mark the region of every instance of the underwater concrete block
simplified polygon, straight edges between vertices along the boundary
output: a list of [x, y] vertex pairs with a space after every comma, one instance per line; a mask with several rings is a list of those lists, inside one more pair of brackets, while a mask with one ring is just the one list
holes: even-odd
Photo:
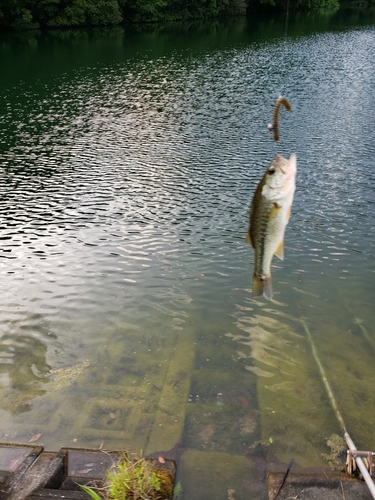
[[263, 498], [259, 491], [259, 487], [253, 479], [253, 469], [252, 462], [244, 456], [208, 451], [187, 450], [182, 456], [178, 470], [178, 479], [181, 483], [184, 498], [199, 500], [218, 500], [230, 498], [230, 495], [237, 500], [247, 500], [250, 498]]
[[0, 498], [2, 498], [2, 493], [6, 494], [11, 488], [13, 483], [18, 481], [23, 476], [25, 472], [42, 452], [43, 448], [40, 446], [29, 446], [6, 444], [0, 444]]
[[328, 437], [339, 429], [320, 378], [317, 366], [312, 356], [310, 347], [307, 341], [301, 334], [300, 325], [284, 320], [274, 324], [265, 324], [264, 335], [255, 343], [256, 336], [260, 331], [256, 325], [252, 334], [254, 344], [253, 355], [254, 362], [247, 368], [257, 374], [257, 396], [260, 412], [261, 443], [269, 447], [267, 451], [274, 454], [280, 461], [288, 463], [292, 459], [304, 466], [327, 465], [322, 456], [327, 450], [325, 443]]
[[[69, 433], [76, 439], [95, 439], [99, 442], [105, 441], [106, 446], [110, 446], [108, 441], [114, 442], [112, 446], [116, 446], [116, 440], [123, 446], [124, 440], [129, 441], [134, 440], [140, 449], [145, 447], [153, 420], [161, 390], [153, 391], [152, 384], [147, 380], [141, 379], [135, 384], [131, 383], [121, 389], [122, 393], [117, 398], [104, 396], [91, 398], [89, 402], [82, 408]], [[100, 386], [103, 393], [107, 387], [109, 393], [113, 393], [113, 386]]]
[[85, 405], [81, 414], [72, 428], [70, 434], [77, 436], [86, 435], [103, 439], [107, 437], [125, 437], [132, 438], [134, 430], [132, 425], [128, 428], [129, 424], [135, 417], [131, 418], [132, 414], [137, 412], [138, 409], [135, 403], [131, 401], [118, 399], [102, 399], [96, 398]]
[[65, 463], [65, 477], [60, 489], [64, 490], [77, 490], [77, 484], [87, 485], [88, 483], [93, 484], [97, 482], [101, 483], [104, 479], [110, 467], [121, 459], [123, 452], [111, 451], [110, 452], [98, 450], [74, 449], [62, 449], [66, 452]]
[[30, 446], [14, 445], [10, 445], [2, 444], [0, 447], [0, 477], [6, 477], [10, 475], [16, 471], [21, 465], [24, 460], [34, 451], [34, 447]]
[[192, 332], [184, 331], [180, 335], [174, 348], [160, 397], [157, 411], [146, 450], [146, 454], [151, 454], [157, 451], [172, 449], [175, 445], [181, 441], [185, 419], [185, 409], [188, 397], [190, 386], [190, 379], [194, 357], [194, 336]]
[[[372, 387], [375, 375], [374, 350], [360, 325], [350, 323], [346, 311], [331, 304], [332, 308], [326, 316], [316, 315], [308, 318], [277, 317], [278, 312], [258, 315], [247, 331], [252, 352], [252, 360], [246, 368], [258, 375], [257, 394], [260, 411], [261, 440], [265, 443], [270, 442], [269, 449], [280, 461], [288, 463], [292, 459], [304, 466], [327, 466], [328, 441], [333, 434], [342, 433], [323, 380], [319, 365], [314, 357], [315, 352], [324, 371], [333, 395], [349, 433], [353, 434], [357, 448], [370, 449], [375, 448], [374, 425], [375, 392]], [[314, 350], [307, 334], [307, 330], [312, 335]]]
[[235, 399], [226, 401], [221, 397], [223, 401], [215, 405], [210, 405], [203, 403], [196, 403], [192, 402], [187, 405], [183, 442], [185, 446], [198, 450], [206, 451], [227, 452], [237, 454], [244, 453], [255, 441], [259, 440], [259, 426], [257, 420], [257, 415], [248, 408], [241, 406]]

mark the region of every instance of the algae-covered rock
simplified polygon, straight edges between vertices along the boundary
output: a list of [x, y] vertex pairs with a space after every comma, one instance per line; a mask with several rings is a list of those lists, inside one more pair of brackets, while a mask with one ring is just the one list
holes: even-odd
[[48, 386], [48, 391], [54, 391], [70, 386], [74, 382], [75, 382], [85, 369], [90, 366], [90, 360], [85, 361], [65, 368], [50, 370], [48, 378], [49, 378], [50, 382]]
[[160, 488], [156, 496], [158, 500], [172, 499], [173, 493], [174, 481], [172, 475], [167, 469], [158, 468], [153, 470], [158, 479], [160, 484]]
[[347, 450], [347, 446], [346, 441], [343, 437], [336, 434], [332, 434], [327, 440], [327, 446], [331, 449], [331, 453], [329, 454], [326, 453], [322, 454], [323, 458], [328, 461], [328, 463], [332, 469], [338, 467], [342, 468], [344, 466], [345, 460], [343, 461], [340, 456]]

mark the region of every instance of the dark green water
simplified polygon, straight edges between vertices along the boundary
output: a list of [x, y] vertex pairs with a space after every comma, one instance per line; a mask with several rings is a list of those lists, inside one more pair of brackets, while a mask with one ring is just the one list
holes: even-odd
[[[324, 390], [305, 332], [308, 326], [349, 431], [358, 448], [374, 449], [375, 400], [374, 257], [375, 198], [374, 143], [375, 12], [358, 10], [300, 15], [277, 19], [239, 20], [218, 23], [36, 33], [0, 37], [0, 212], [1, 240], [0, 441], [27, 443], [35, 434], [47, 449], [75, 446], [127, 449], [176, 458], [183, 499], [226, 499], [231, 488], [236, 499], [266, 498], [265, 476], [269, 465], [294, 460], [302, 466], [328, 466], [328, 437], [341, 432]], [[253, 252], [245, 243], [249, 204], [256, 186], [276, 152], [287, 156], [296, 151], [298, 160], [297, 187], [292, 216], [286, 232], [285, 261], [273, 260], [274, 302], [251, 298]], [[276, 145], [266, 128], [278, 95], [288, 96], [293, 112], [280, 112], [281, 141]]]

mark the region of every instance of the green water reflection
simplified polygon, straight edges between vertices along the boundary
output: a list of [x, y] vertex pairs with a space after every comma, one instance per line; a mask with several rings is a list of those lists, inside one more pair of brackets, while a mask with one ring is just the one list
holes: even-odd
[[[368, 111], [374, 108], [374, 12], [359, 10], [322, 13], [199, 24], [158, 26], [127, 26], [106, 30], [53, 31], [0, 38], [1, 81], [0, 145], [1, 159], [0, 196], [0, 266], [3, 288], [0, 298], [1, 329], [0, 348], [0, 440], [26, 443], [36, 434], [48, 450], [68, 445], [143, 450], [176, 458], [184, 499], [227, 498], [229, 489], [235, 489], [235, 499], [266, 498], [265, 478], [268, 464], [292, 460], [302, 465], [327, 465], [328, 439], [340, 431], [323, 387], [303, 326], [308, 325], [350, 434], [359, 448], [375, 448], [372, 430], [374, 423], [374, 242], [373, 115]], [[274, 302], [251, 298], [253, 253], [244, 241], [248, 220], [248, 208], [254, 188], [276, 152], [286, 155], [296, 151], [298, 159], [297, 191], [285, 243], [285, 262], [273, 262]], [[294, 111], [281, 119], [281, 142], [275, 146], [266, 128], [276, 96], [285, 92]]]

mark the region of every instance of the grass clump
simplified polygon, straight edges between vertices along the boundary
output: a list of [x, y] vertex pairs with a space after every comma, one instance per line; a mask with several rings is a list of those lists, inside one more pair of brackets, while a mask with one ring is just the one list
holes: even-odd
[[88, 493], [94, 500], [166, 500], [172, 498], [173, 494], [173, 482], [172, 475], [165, 469], [154, 467], [153, 462], [144, 458], [134, 459], [125, 456], [120, 463], [112, 467], [108, 473], [103, 488], [92, 488], [80, 485], [82, 489]]
[[111, 500], [145, 500], [157, 498], [157, 494], [160, 490], [160, 481], [149, 462], [144, 459], [140, 459], [134, 462], [126, 458], [114, 469], [109, 472], [108, 477], [108, 498]]

